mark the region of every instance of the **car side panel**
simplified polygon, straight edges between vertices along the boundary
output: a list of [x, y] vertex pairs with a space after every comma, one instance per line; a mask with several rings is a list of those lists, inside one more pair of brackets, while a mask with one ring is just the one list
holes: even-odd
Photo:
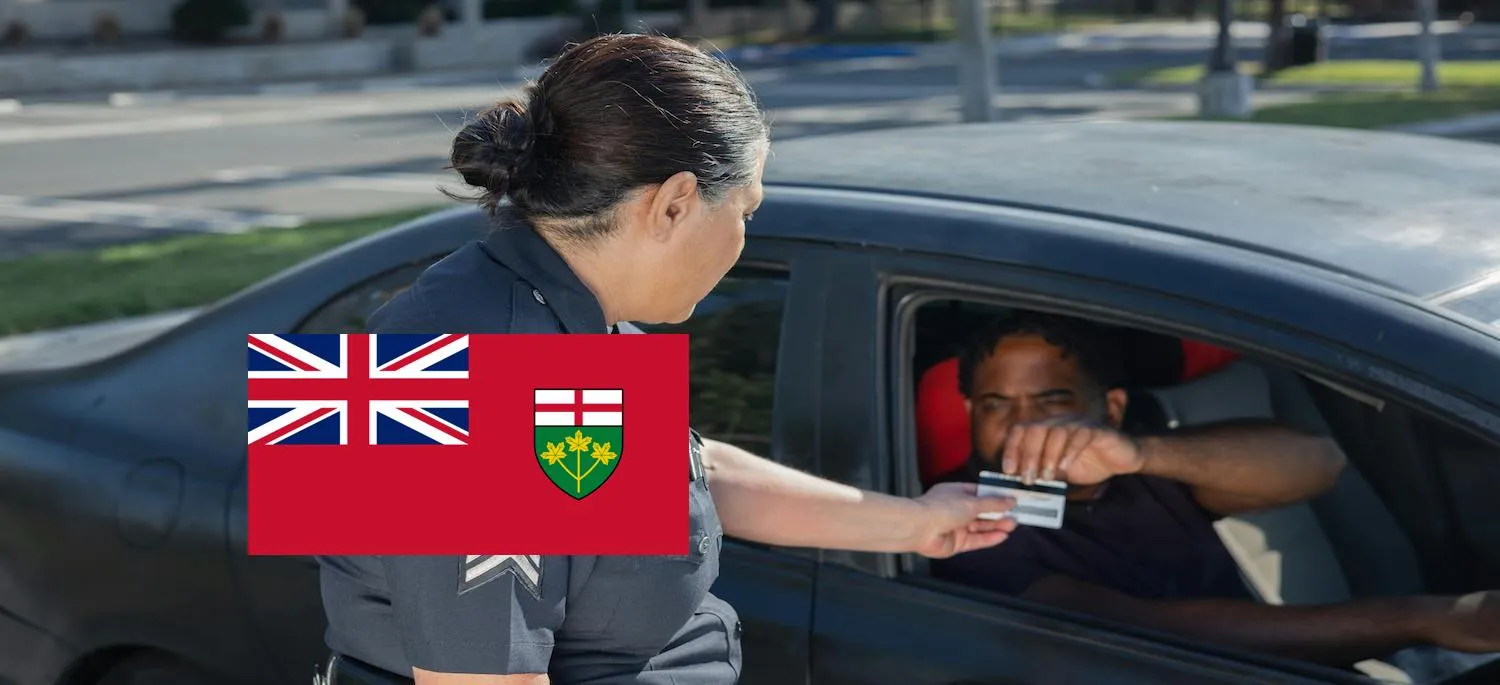
[[[814, 682], [831, 685], [1081, 682], [1183, 684], [1264, 682], [1269, 677], [1281, 682], [1329, 682], [1325, 680], [1300, 680], [1280, 669], [1272, 671], [1151, 640], [1129, 637], [1115, 628], [1044, 619], [1044, 613], [1011, 608], [960, 587], [938, 593], [925, 578], [897, 577], [897, 556], [825, 552], [816, 597], [813, 650]], [[830, 306], [822, 342], [825, 356], [821, 472], [825, 477], [876, 491], [896, 492], [893, 457], [906, 452], [893, 449], [886, 407], [893, 406], [886, 377], [888, 303], [881, 300], [882, 283], [900, 274], [880, 268], [888, 257], [879, 251], [849, 250], [819, 270], [827, 275]], [[933, 264], [930, 270], [952, 275], [945, 264]], [[902, 260], [921, 263], [927, 259], [916, 255]]]
[[[105, 435], [79, 433], [76, 446], [44, 443], [13, 432], [0, 434], [0, 528], [0, 612], [7, 619], [1, 632], [20, 635], [0, 642], [0, 682], [9, 677], [25, 684], [53, 682], [81, 659], [103, 650], [122, 647], [153, 649], [221, 669], [227, 684], [232, 676], [260, 677], [263, 660], [234, 601], [235, 590], [223, 566], [224, 548], [220, 535], [224, 489], [214, 473], [182, 459], [167, 446], [150, 444], [126, 435]], [[102, 449], [95, 441], [112, 442], [112, 449]]]
[[1286, 673], [1271, 673], [1227, 660], [1101, 630], [1094, 630], [1036, 613], [1016, 611], [915, 585], [886, 580], [852, 569], [830, 567], [821, 571], [814, 645], [816, 682], [820, 685], [1029, 685], [1060, 683], [1107, 683], [1111, 685], [1237, 685], [1273, 683], [1294, 685], [1330, 682]]
[[812, 560], [736, 542], [726, 539], [721, 558], [720, 577], [711, 590], [734, 607], [740, 618], [742, 627], [739, 631], [743, 663], [740, 685], [790, 685], [807, 682], [811, 659], [809, 645], [815, 564]]

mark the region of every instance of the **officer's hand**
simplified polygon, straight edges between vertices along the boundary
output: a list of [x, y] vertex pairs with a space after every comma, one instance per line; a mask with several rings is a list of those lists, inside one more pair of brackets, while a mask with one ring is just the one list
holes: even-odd
[[992, 546], [1003, 542], [1016, 527], [1014, 519], [989, 520], [977, 518], [982, 513], [1002, 513], [1014, 506], [1014, 499], [977, 496], [977, 485], [973, 483], [941, 483], [914, 500], [919, 504], [922, 518], [912, 550], [929, 558], [944, 558], [965, 552]]
[[1043, 422], [1015, 425], [1009, 430], [1003, 451], [1002, 472], [1020, 476], [1027, 485], [1038, 479], [1050, 480], [1061, 479], [1073, 485], [1094, 485], [1113, 476], [1139, 472], [1144, 464], [1144, 454], [1134, 439], [1107, 426], [1077, 420], [1052, 420]]

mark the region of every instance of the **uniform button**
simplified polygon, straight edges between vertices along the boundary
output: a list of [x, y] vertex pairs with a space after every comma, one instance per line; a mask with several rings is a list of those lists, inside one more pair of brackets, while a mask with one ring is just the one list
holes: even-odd
[[734, 631], [736, 639], [742, 637], [742, 623], [737, 620], [735, 626]]
[[709, 550], [711, 539], [709, 535], [704, 535], [700, 540], [698, 547], [699, 554], [706, 554]]
[[533, 289], [532, 294], [535, 300], [539, 303], [545, 305], [546, 301], [541, 293], [538, 289]]

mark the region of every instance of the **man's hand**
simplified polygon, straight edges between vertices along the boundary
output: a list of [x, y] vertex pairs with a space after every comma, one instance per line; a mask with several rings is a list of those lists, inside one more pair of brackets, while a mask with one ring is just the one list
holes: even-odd
[[1429, 622], [1428, 639], [1435, 646], [1466, 653], [1489, 653], [1500, 652], [1500, 590], [1474, 593], [1456, 598], [1442, 598], [1433, 621]]
[[1003, 542], [1016, 527], [1014, 519], [989, 520], [977, 518], [982, 513], [1002, 513], [1014, 506], [1014, 500], [1007, 498], [977, 496], [977, 485], [973, 483], [940, 483], [913, 501], [919, 504], [922, 517], [913, 551], [930, 558], [944, 558], [961, 553], [992, 546]]
[[1015, 425], [1009, 431], [1003, 452], [1002, 471], [1010, 475], [1019, 475], [1027, 485], [1038, 479], [1050, 480], [1061, 479], [1073, 485], [1094, 485], [1114, 476], [1139, 472], [1145, 464], [1144, 453], [1136, 441], [1124, 434], [1106, 426], [1075, 420], [1064, 420]]

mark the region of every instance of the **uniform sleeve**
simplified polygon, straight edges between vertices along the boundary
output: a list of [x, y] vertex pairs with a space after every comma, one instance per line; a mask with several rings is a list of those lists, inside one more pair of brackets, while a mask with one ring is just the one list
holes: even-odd
[[419, 282], [395, 296], [371, 314], [366, 323], [366, 331], [372, 333], [430, 333], [443, 332], [437, 324], [436, 318], [422, 293], [423, 283]]
[[556, 633], [564, 618], [565, 598], [547, 590], [566, 587], [566, 583], [548, 582], [547, 575], [565, 574], [566, 559], [519, 555], [484, 555], [476, 556], [383, 556], [384, 568], [389, 585], [393, 613], [410, 665], [429, 671], [499, 675], [547, 673]]

